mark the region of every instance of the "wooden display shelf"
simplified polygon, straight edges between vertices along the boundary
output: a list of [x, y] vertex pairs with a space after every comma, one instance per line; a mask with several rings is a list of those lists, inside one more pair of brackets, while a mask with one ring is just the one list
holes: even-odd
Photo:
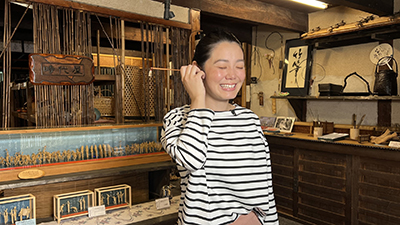
[[18, 181], [18, 174], [23, 171], [32, 168], [36, 168], [45, 172], [45, 176], [51, 176], [67, 174], [75, 173], [98, 170], [107, 169], [130, 166], [147, 164], [151, 163], [168, 162], [172, 161], [169, 155], [163, 152], [154, 153], [135, 155], [107, 158], [94, 159], [78, 161], [58, 163], [48, 164], [33, 166], [20, 167], [6, 168], [0, 169], [1, 174], [0, 179], [0, 183], [10, 181]]
[[270, 96], [270, 98], [277, 99], [286, 99], [293, 108], [297, 117], [298, 117], [300, 121], [307, 121], [306, 115], [307, 113], [307, 101], [374, 101], [377, 103], [378, 113], [378, 126], [389, 127], [391, 126], [391, 117], [387, 116], [387, 112], [390, 112], [392, 107], [392, 102], [400, 101], [400, 96], [383, 96], [372, 95], [368, 96]]
[[[118, 60], [116, 56], [112, 54], [99, 54], [100, 56], [100, 66], [103, 67], [115, 67], [117, 64], [118, 66]], [[125, 65], [135, 66], [140, 67], [142, 67], [142, 61], [143, 61], [141, 57], [134, 57], [126, 56], [125, 59]], [[92, 54], [93, 58], [94, 66], [97, 66], [97, 54]], [[153, 59], [149, 59], [150, 65]]]
[[143, 123], [141, 124], [127, 124], [121, 125], [111, 124], [103, 125], [73, 126], [62, 127], [46, 128], [27, 127], [15, 129], [17, 128], [9, 128], [1, 130], [0, 131], [0, 135], [9, 134], [19, 134], [34, 133], [57, 132], [78, 131], [103, 130], [108, 129], [119, 129], [130, 128], [151, 127], [161, 127], [163, 123]]
[[95, 82], [98, 81], [115, 81], [115, 75], [99, 74], [101, 75], [96, 74], [95, 77]]

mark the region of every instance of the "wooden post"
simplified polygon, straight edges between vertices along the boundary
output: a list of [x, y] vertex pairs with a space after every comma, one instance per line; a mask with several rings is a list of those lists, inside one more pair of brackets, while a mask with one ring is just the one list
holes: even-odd
[[191, 33], [190, 38], [189, 42], [191, 47], [189, 57], [189, 62], [191, 62], [194, 54], [195, 48], [195, 36], [196, 35], [192, 34], [200, 31], [200, 10], [190, 9], [190, 17], [191, 29]]
[[100, 30], [97, 30], [97, 74], [100, 75]]
[[[170, 95], [171, 90], [170, 87], [170, 76], [171, 72], [170, 71], [166, 71], [166, 96], [167, 110], [169, 113], [170, 109], [171, 102]], [[170, 67], [170, 63], [169, 44], [169, 28], [166, 28], [166, 64], [169, 69]]]
[[121, 87], [122, 87], [121, 91], [121, 95], [122, 113], [122, 122], [124, 122], [124, 116], [126, 115], [125, 110], [125, 69], [125, 25], [124, 20], [121, 20], [121, 66]]

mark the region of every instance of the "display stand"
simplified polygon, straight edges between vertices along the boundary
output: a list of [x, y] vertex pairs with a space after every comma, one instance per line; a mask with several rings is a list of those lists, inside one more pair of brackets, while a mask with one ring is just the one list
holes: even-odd
[[54, 220], [57, 220], [58, 224], [63, 219], [75, 217], [84, 215], [88, 215], [88, 208], [94, 206], [94, 193], [89, 190], [67, 193], [56, 195], [53, 196], [53, 200], [54, 206], [53, 204], [54, 214]]
[[14, 224], [18, 221], [20, 221], [32, 219], [36, 219], [36, 201], [35, 197], [31, 194], [25, 194], [27, 195], [22, 195], [3, 198], [0, 199], [0, 225], [10, 224]]
[[95, 191], [96, 201], [96, 205], [99, 206], [104, 205], [107, 212], [107, 210], [108, 210], [126, 207], [130, 208], [131, 206], [131, 188], [129, 185], [125, 184], [120, 184], [122, 185], [111, 186], [107, 187], [97, 188], [93, 191]]

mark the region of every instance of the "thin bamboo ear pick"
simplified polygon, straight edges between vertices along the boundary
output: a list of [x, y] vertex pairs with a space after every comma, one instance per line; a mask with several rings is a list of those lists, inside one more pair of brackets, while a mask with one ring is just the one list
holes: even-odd
[[168, 68], [163, 68], [151, 67], [151, 70], [156, 70], [171, 71], [179, 71], [177, 72], [181, 71], [179, 69], [175, 69], [171, 68], [172, 69]]

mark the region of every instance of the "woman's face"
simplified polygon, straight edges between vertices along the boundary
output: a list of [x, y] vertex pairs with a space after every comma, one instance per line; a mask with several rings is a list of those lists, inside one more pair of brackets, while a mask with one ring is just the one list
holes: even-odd
[[210, 106], [217, 105], [220, 103], [225, 103], [232, 99], [234, 99], [240, 89], [245, 77], [244, 59], [242, 50], [237, 43], [224, 41], [218, 44], [212, 49], [210, 58], [205, 62], [204, 66], [205, 78], [204, 83], [206, 90], [206, 103]]

